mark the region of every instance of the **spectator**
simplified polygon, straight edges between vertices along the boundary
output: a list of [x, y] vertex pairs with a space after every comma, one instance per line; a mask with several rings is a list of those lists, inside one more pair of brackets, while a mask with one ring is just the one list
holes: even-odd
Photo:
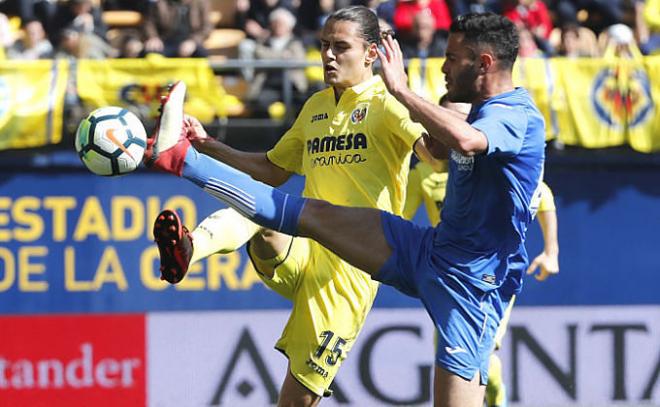
[[22, 38], [16, 41], [9, 49], [7, 53], [10, 59], [36, 60], [37, 59], [47, 59], [52, 57], [54, 53], [53, 46], [47, 38], [46, 33], [42, 24], [39, 20], [33, 19], [31, 20], [24, 20], [22, 29], [23, 33]]
[[4, 14], [0, 12], [0, 59], [4, 59], [5, 55], [5, 50], [8, 50], [9, 46], [10, 48], [14, 42], [14, 35], [11, 29], [8, 17]]
[[632, 59], [641, 57], [641, 52], [635, 40], [633, 30], [625, 24], [616, 24], [609, 27], [602, 35], [605, 40], [603, 55], [606, 58], [613, 57], [624, 58], [628, 58]]
[[0, 13], [7, 15], [14, 16], [18, 16], [22, 20], [31, 19], [34, 17], [33, 10], [33, 0], [0, 0]]
[[[266, 41], [270, 37], [269, 24], [270, 15], [276, 8], [284, 8], [292, 12], [296, 12], [291, 0], [239, 0], [239, 10], [243, 10], [242, 16], [239, 15], [240, 22], [239, 27], [246, 32], [247, 38], [240, 43], [238, 49], [238, 58], [247, 61], [253, 60], [257, 43]], [[302, 29], [306, 34], [311, 33], [315, 36], [318, 29], [315, 24], [322, 20], [321, 14], [316, 13], [324, 13], [326, 9], [332, 11], [335, 5], [334, 0], [307, 0], [302, 3], [302, 11], [306, 15], [301, 19], [306, 22], [308, 30]], [[243, 68], [241, 72], [244, 78], [250, 82], [254, 76], [254, 68]]]
[[454, 18], [459, 15], [472, 12], [474, 13], [493, 12], [499, 14], [502, 12], [500, 3], [500, 0], [448, 0], [447, 2], [452, 14]]
[[210, 0], [156, 0], [150, 4], [144, 24], [145, 38], [145, 53], [158, 53], [168, 57], [208, 57], [208, 51], [203, 47], [203, 43], [208, 37], [213, 28], [210, 18], [211, 10]]
[[548, 2], [551, 9], [556, 13], [558, 20], [564, 23], [573, 22], [578, 24], [577, 16], [579, 10], [586, 10], [588, 19], [582, 23], [590, 28], [597, 34], [606, 29], [610, 26], [619, 23], [625, 23], [626, 8], [631, 5], [636, 9], [643, 0], [554, 0]]
[[141, 40], [137, 34], [130, 32], [123, 35], [119, 39], [117, 47], [118, 53], [118, 58], [138, 58], [144, 55], [144, 44]]
[[58, 0], [33, 0], [33, 7], [34, 17], [36, 18], [41, 22], [44, 29], [49, 30], [52, 26], [52, 22], [56, 14], [57, 10], [57, 6]]
[[305, 0], [307, 1], [302, 1], [298, 10], [298, 20], [299, 30], [302, 35], [305, 42], [307, 43], [318, 42], [317, 36], [326, 19], [335, 9], [335, 2], [332, 0]]
[[402, 0], [397, 3], [393, 16], [394, 28], [401, 37], [411, 36], [413, 24], [413, 17], [426, 8], [430, 10], [435, 19], [435, 29], [438, 30], [448, 31], [451, 23], [451, 16], [445, 0]]
[[519, 36], [519, 45], [518, 56], [524, 58], [537, 58], [544, 57], [545, 53], [540, 49], [538, 45], [535, 37], [533, 33], [525, 26], [521, 24], [517, 24]]
[[[296, 11], [292, 1], [288, 0], [250, 0], [249, 5], [243, 17], [243, 22], [239, 28], [243, 29], [249, 38], [258, 41], [265, 41], [269, 36], [269, 16], [276, 8], [285, 8], [292, 12]], [[326, 2], [332, 8], [334, 5], [334, 1], [323, 0], [317, 1], [311, 0], [307, 0], [302, 3], [309, 3], [309, 7], [319, 2], [319, 7], [324, 10]]]
[[590, 57], [596, 57], [598, 54], [595, 34], [585, 27], [581, 27], [574, 23], [567, 23], [562, 28], [560, 42], [558, 46], [557, 53], [560, 56], [569, 58]]
[[375, 7], [376, 13], [380, 19], [384, 20], [389, 26], [393, 26], [394, 13], [397, 1], [395, 0], [379, 0], [378, 2], [379, 4]]
[[[107, 41], [107, 28], [102, 19], [102, 12], [100, 7], [94, 5], [91, 0], [69, 0], [58, 3], [55, 12], [50, 28], [46, 26], [51, 44], [60, 44], [60, 36], [63, 30], [70, 30], [66, 33], [70, 41], [72, 30], [85, 37], [93, 35], [97, 37], [103, 41]], [[91, 40], [96, 42], [99, 40]]]
[[[293, 30], [296, 23], [296, 18], [291, 12], [283, 8], [277, 8], [269, 15], [271, 36], [262, 43], [257, 44], [255, 51], [255, 58], [268, 60], [277, 59], [289, 61], [305, 61], [305, 51], [302, 41], [294, 36]], [[257, 71], [248, 93], [248, 100], [252, 106], [254, 115], [265, 116], [270, 106], [274, 103], [281, 101], [284, 79], [284, 75], [288, 75], [295, 90], [300, 97], [304, 99], [304, 93], [307, 89], [307, 82], [304, 70], [273, 70]]]
[[641, 44], [642, 50], [646, 55], [657, 53], [660, 48], [660, 0], [647, 0], [644, 8], [644, 12], [643, 16], [646, 24], [649, 30], [649, 35], [648, 40]]
[[425, 9], [416, 14], [413, 19], [413, 26], [411, 39], [407, 41], [402, 41], [402, 50], [404, 58], [423, 58], [440, 57], [444, 56], [447, 43], [444, 32], [435, 30], [435, 19], [429, 9]]
[[99, 37], [93, 34], [81, 32], [71, 28], [66, 28], [60, 32], [60, 42], [54, 58], [79, 59], [103, 59], [116, 56], [116, 51], [106, 42]]
[[548, 40], [553, 27], [552, 21], [548, 10], [545, 4], [539, 0], [506, 0], [504, 3], [503, 15], [507, 17], [515, 23], [524, 25], [536, 37]]

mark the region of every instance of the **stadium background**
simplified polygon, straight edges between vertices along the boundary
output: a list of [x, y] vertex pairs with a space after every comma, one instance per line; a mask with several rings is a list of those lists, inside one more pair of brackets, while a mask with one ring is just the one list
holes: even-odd
[[[144, 59], [140, 60], [4, 62], [0, 68], [0, 311], [0, 406], [261, 406], [275, 402], [286, 360], [272, 348], [288, 315], [289, 303], [266, 289], [256, 276], [244, 252], [210, 258], [193, 267], [185, 281], [175, 287], [158, 280], [158, 255], [151, 236], [152, 221], [163, 206], [178, 209], [189, 227], [220, 207], [219, 203], [182, 180], [144, 171], [118, 178], [96, 177], [84, 170], [72, 150], [70, 122], [65, 113], [67, 86], [74, 77], [80, 98], [89, 107], [117, 104], [154, 113], [160, 91], [173, 79], [185, 79], [191, 91], [185, 110], [201, 117], [233, 146], [260, 150], [273, 142], [255, 121], [248, 127], [227, 116], [242, 102], [219, 86], [216, 73], [233, 66], [231, 61]], [[542, 283], [527, 278], [501, 351], [512, 406], [627, 406], [660, 405], [660, 295], [658, 246], [660, 225], [659, 133], [657, 57], [633, 59], [524, 59], [515, 67], [516, 82], [530, 89], [547, 119], [549, 146], [545, 178], [555, 194], [559, 224], [561, 274]], [[382, 286], [364, 331], [335, 382], [335, 396], [322, 405], [430, 405], [433, 335], [429, 320], [417, 301]], [[443, 93], [440, 60], [409, 61], [410, 86], [432, 99]], [[543, 243], [536, 224], [529, 232], [528, 247], [531, 256], [540, 251]], [[297, 177], [285, 186], [291, 192], [299, 191], [303, 181]], [[622, 110], [620, 100], [632, 91], [637, 97]], [[287, 126], [285, 121], [271, 126], [275, 132]], [[42, 374], [50, 367], [62, 374]], [[427, 222], [421, 210], [415, 221]], [[292, 67], [281, 61], [273, 66]]]

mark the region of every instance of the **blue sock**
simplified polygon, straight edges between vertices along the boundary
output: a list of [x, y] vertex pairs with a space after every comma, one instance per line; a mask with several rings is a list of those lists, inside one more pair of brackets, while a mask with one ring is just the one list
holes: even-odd
[[306, 199], [301, 197], [287, 194], [253, 179], [248, 175], [214, 159], [198, 152], [194, 148], [190, 147], [187, 152], [184, 164], [183, 177], [189, 180], [202, 188], [208, 193], [226, 204], [257, 224], [292, 236], [297, 234], [297, 226], [299, 217]]

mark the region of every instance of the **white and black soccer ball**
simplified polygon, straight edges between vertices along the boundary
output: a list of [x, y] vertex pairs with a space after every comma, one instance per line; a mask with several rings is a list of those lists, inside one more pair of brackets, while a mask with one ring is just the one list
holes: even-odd
[[128, 173], [135, 170], [141, 162], [146, 148], [146, 131], [143, 124], [136, 115], [124, 108], [112, 106], [97, 108], [79, 123], [75, 138], [75, 147], [81, 160], [88, 169], [97, 175], [114, 176]]

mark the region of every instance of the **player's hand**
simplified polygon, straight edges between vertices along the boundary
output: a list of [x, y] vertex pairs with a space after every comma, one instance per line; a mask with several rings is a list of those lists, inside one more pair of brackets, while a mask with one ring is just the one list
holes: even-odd
[[541, 281], [546, 280], [549, 276], [559, 274], [558, 255], [553, 255], [543, 252], [534, 259], [528, 268], [526, 272], [527, 275], [534, 274], [538, 268], [539, 272], [534, 276], [536, 280]]
[[184, 115], [184, 130], [187, 138], [192, 142], [202, 142], [206, 141], [210, 138], [208, 134], [205, 130], [202, 125], [197, 118], [188, 115]]
[[197, 48], [197, 45], [194, 40], [190, 39], [184, 41], [179, 44], [178, 51], [178, 55], [181, 57], [189, 57], [194, 53]]
[[381, 73], [383, 81], [390, 92], [395, 95], [400, 92], [407, 89], [407, 76], [405, 72], [403, 55], [397, 40], [394, 39], [390, 33], [385, 33], [382, 42], [385, 53], [378, 49], [376, 50], [381, 61]]
[[154, 37], [147, 39], [145, 43], [145, 50], [148, 52], [160, 52], [164, 49], [164, 45], [161, 39], [157, 37]]

